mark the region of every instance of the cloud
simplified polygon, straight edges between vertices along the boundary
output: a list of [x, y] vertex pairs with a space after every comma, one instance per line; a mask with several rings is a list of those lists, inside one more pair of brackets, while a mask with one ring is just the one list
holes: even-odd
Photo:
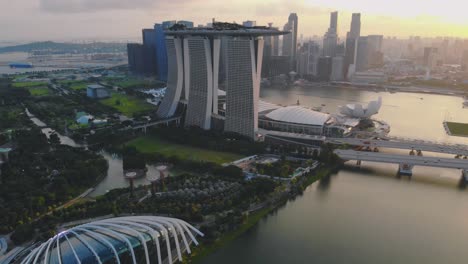
[[39, 5], [41, 9], [48, 12], [59, 13], [73, 13], [88, 12], [108, 10], [127, 9], [139, 9], [152, 8], [164, 4], [172, 4], [179, 3], [183, 0], [173, 0], [169, 2], [162, 0], [39, 0]]

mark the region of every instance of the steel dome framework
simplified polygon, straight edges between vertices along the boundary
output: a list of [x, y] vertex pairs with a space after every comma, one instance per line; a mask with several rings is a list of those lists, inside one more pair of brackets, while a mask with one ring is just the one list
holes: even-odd
[[182, 254], [185, 250], [190, 254], [190, 243], [199, 244], [194, 235], [204, 236], [201, 232], [183, 220], [165, 217], [147, 216], [132, 216], [107, 219], [80, 225], [59, 233], [33, 250], [20, 264], [39, 263], [70, 264], [75, 263], [79, 264], [94, 263], [104, 264], [113, 263], [121, 264], [130, 263], [145, 263], [149, 264], [161, 263], [167, 258], [169, 263], [173, 263], [173, 254], [176, 254], [178, 259], [182, 262]]

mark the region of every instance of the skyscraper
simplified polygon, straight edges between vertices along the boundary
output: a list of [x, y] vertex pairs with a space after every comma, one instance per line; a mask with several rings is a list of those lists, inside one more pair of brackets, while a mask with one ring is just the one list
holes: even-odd
[[462, 68], [465, 72], [468, 72], [468, 49], [466, 50], [464, 50], [463, 53], [461, 62]]
[[134, 73], [142, 73], [144, 68], [144, 48], [142, 44], [136, 43], [128, 43], [127, 46], [128, 62], [129, 66], [129, 70]]
[[[165, 49], [167, 46], [167, 67], [168, 71], [167, 78], [167, 87], [165, 95], [163, 100], [159, 106], [157, 111], [157, 115], [164, 118], [170, 117], [174, 115], [177, 109], [178, 104], [182, 94], [183, 87], [184, 73], [182, 39], [171, 37], [165, 37]], [[184, 95], [189, 93], [185, 91]]]
[[282, 40], [283, 45], [282, 46], [282, 54], [280, 55], [285, 56], [292, 57], [292, 53], [293, 39], [294, 35], [293, 34], [291, 25], [288, 23], [286, 23], [283, 28], [283, 31], [288, 31], [292, 33], [285, 35], [283, 35]]
[[196, 126], [206, 130], [211, 129], [211, 115], [213, 111], [217, 113], [218, 83], [218, 76], [220, 52], [220, 38], [211, 40], [202, 36], [195, 36], [191, 37], [187, 36], [184, 40], [184, 74], [185, 88], [188, 93], [188, 100], [187, 111], [185, 121], [185, 127]]
[[311, 78], [317, 75], [317, 65], [318, 59], [320, 55], [320, 47], [315, 41], [310, 41], [303, 44], [298, 51], [298, 55], [297, 64], [298, 73], [301, 78]]
[[297, 52], [297, 42], [298, 34], [297, 36], [298, 28], [298, 17], [296, 13], [291, 13], [289, 16], [288, 21], [285, 25], [283, 29], [285, 31], [290, 31], [291, 33], [283, 36], [283, 44], [282, 55], [285, 56], [289, 56], [291, 60], [293, 66], [295, 69], [295, 62], [297, 58], [296, 56]]
[[154, 24], [154, 28], [156, 40], [156, 53], [158, 73], [158, 79], [162, 81], [168, 81], [168, 61], [166, 45], [165, 35], [164, 31], [176, 24], [184, 25], [187, 28], [193, 28], [194, 25], [193, 22], [183, 20], [177, 21], [165, 21], [160, 24]]
[[166, 21], [161, 24], [155, 24], [154, 27], [156, 38], [156, 53], [158, 73], [158, 79], [167, 82], [168, 80], [168, 53], [166, 47], [166, 43], [164, 31], [176, 23], [176, 21]]
[[359, 37], [358, 41], [357, 42], [357, 49], [355, 61], [355, 68], [356, 72], [366, 71], [368, 69], [369, 65], [369, 57], [370, 51], [369, 53], [368, 37]]
[[355, 64], [355, 58], [357, 50], [357, 43], [359, 36], [360, 38], [361, 24], [361, 20], [360, 22], [361, 14], [359, 13], [353, 13], [352, 18], [350, 30], [347, 34], [346, 43], [345, 66], [345, 74], [347, 77], [349, 69], [350, 66]]
[[337, 13], [336, 11], [331, 13], [330, 18], [330, 26], [328, 30], [325, 34], [323, 40], [323, 55], [326, 56], [334, 57], [336, 54], [336, 48], [338, 40], [337, 26], [338, 20], [338, 11]]
[[293, 39], [292, 46], [292, 56], [294, 61], [296, 59], [297, 47], [298, 26], [298, 17], [296, 13], [291, 13], [289, 17], [288, 22], [291, 26], [291, 34], [293, 34], [293, 36], [292, 41]]
[[329, 31], [337, 34], [338, 32], [337, 33], [338, 17], [338, 12], [336, 11], [334, 12], [332, 12], [330, 18], [330, 27]]
[[342, 81], [344, 78], [344, 57], [342, 56], [337, 56], [332, 58], [331, 74], [330, 79], [332, 81]]
[[332, 58], [330, 57], [320, 57], [318, 60], [317, 72], [317, 76], [319, 81], [330, 81], [330, 79], [332, 68]]
[[368, 37], [367, 35], [368, 49], [368, 67], [371, 68], [377, 68], [383, 66], [384, 61], [383, 60], [383, 54], [382, 50], [383, 40], [383, 36], [381, 35], [369, 35]]
[[[258, 124], [258, 104], [264, 42], [261, 36], [280, 35], [284, 32], [270, 29], [241, 29], [237, 24], [213, 23], [215, 30], [203, 28], [194, 28], [182, 30], [165, 30], [168, 55], [168, 81], [166, 94], [157, 112], [160, 117], [165, 118], [174, 115], [181, 98], [185, 97], [187, 104], [187, 109], [185, 121], [185, 126], [195, 126], [205, 129], [211, 129], [211, 119], [216, 117], [224, 119], [224, 131], [233, 132], [254, 139]], [[221, 54], [224, 58], [226, 95], [226, 102], [225, 117], [218, 115], [218, 91]]]
[[157, 72], [157, 66], [156, 43], [156, 34], [154, 29], [143, 29], [142, 31], [143, 47], [144, 51], [143, 62], [143, 72], [146, 74], [156, 74]]
[[157, 73], [156, 52], [156, 35], [154, 29], [142, 29], [142, 36], [143, 44], [131, 43], [127, 44], [127, 52], [128, 56], [129, 70], [134, 73], [143, 74], [153, 74], [153, 75]]

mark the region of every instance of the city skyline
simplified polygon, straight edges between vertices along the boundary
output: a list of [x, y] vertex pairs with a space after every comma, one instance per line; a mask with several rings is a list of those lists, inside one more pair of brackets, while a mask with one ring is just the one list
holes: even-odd
[[[362, 14], [362, 35], [379, 34], [404, 38], [414, 35], [429, 37], [441, 36], [468, 37], [468, 21], [464, 20], [462, 4], [455, 1], [442, 1], [436, 0], [408, 3], [399, 0], [391, 3], [372, 4], [364, 0], [349, 2], [339, 0], [331, 3], [322, 0], [314, 1], [288, 1], [280, 0], [258, 1], [239, 1], [228, 6], [210, 0], [176, 1], [167, 2], [143, 0], [133, 1], [104, 1], [76, 0], [64, 2], [53, 0], [29, 0], [20, 2], [9, 3], [8, 8], [0, 8], [0, 23], [8, 26], [0, 29], [3, 41], [48, 40], [67, 40], [108, 38], [125, 39], [136, 37], [137, 29], [165, 20], [172, 20], [176, 17], [173, 11], [177, 10], [177, 17], [193, 21], [195, 25], [208, 23], [214, 16], [218, 21], [241, 22], [247, 20], [254, 20], [261, 26], [273, 21], [273, 26], [282, 27], [290, 12], [297, 12], [301, 21], [298, 35], [311, 36], [324, 34], [328, 28], [329, 12], [338, 11], [340, 18], [338, 24], [339, 37], [344, 38], [351, 20], [351, 13], [358, 12]], [[24, 17], [34, 19], [34, 25], [40, 25], [32, 30], [31, 21]]]

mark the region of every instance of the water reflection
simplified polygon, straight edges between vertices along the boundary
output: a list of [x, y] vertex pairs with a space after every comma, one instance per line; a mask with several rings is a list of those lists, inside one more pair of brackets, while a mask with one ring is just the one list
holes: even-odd
[[[115, 154], [112, 154], [105, 151], [99, 152], [107, 161], [109, 166], [106, 177], [98, 184], [94, 188], [94, 190], [88, 195], [92, 197], [96, 197], [104, 194], [113, 189], [120, 188], [124, 188], [129, 187], [129, 181], [124, 177], [123, 168], [123, 162], [121, 157]], [[86, 147], [86, 146], [79, 144], [69, 137], [62, 135], [54, 130], [50, 128], [43, 122], [34, 116], [26, 109], [26, 113], [34, 124], [42, 128], [42, 132], [48, 137], [53, 133], [57, 134], [62, 144], [67, 145], [73, 147]], [[136, 187], [144, 185], [149, 185], [150, 183], [145, 177], [134, 179], [134, 186]], [[148, 170], [146, 175], [160, 175], [157, 171], [156, 166], [147, 165]]]

